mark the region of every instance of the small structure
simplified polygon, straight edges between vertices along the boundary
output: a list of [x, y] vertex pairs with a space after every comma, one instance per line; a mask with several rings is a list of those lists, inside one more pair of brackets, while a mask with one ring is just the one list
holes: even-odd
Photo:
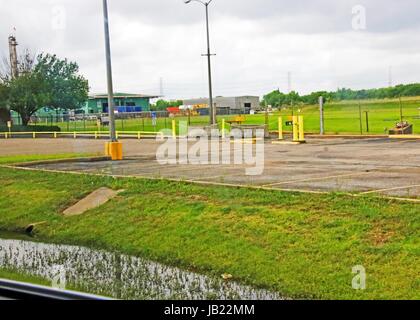
[[[214, 102], [216, 109], [217, 115], [251, 114], [251, 110], [257, 110], [259, 107], [259, 97], [255, 96], [239, 96], [235, 97], [215, 97]], [[201, 115], [209, 115], [208, 98], [199, 98], [197, 99], [190, 99], [184, 100], [184, 105], [188, 105], [193, 106], [196, 111]]]
[[[119, 113], [128, 113], [150, 111], [150, 99], [157, 98], [157, 96], [138, 94], [119, 93], [115, 93], [114, 96], [115, 106], [115, 110]], [[88, 101], [83, 109], [85, 114], [93, 114], [108, 113], [108, 96], [105, 94], [90, 95]]]
[[408, 123], [407, 121], [401, 121], [396, 124], [395, 128], [390, 130], [389, 133], [391, 135], [400, 135], [413, 134], [413, 125]]
[[173, 115], [177, 115], [181, 113], [181, 111], [179, 107], [168, 107], [167, 110], [168, 113]]

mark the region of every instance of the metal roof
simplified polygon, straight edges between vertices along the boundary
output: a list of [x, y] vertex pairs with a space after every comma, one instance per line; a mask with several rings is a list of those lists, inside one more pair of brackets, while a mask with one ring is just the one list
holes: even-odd
[[[158, 98], [161, 96], [155, 95], [140, 94], [122, 93], [114, 93], [114, 98], [121, 98], [125, 99], [136, 98], [148, 98], [152, 99], [154, 98]], [[89, 95], [89, 100], [100, 99], [106, 99], [108, 98], [108, 94], [92, 94], [94, 95]]]

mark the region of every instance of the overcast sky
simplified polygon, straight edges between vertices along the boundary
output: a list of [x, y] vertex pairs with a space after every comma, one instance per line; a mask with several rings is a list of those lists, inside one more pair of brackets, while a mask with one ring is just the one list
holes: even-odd
[[[420, 4], [419, 0], [255, 0], [213, 0], [210, 7], [212, 52], [218, 54], [213, 59], [214, 85], [215, 95], [262, 95], [277, 88], [288, 92], [288, 72], [291, 71], [292, 89], [304, 93], [317, 90], [334, 90], [340, 87], [363, 88], [388, 86], [390, 65], [393, 84], [420, 82]], [[160, 94], [159, 78], [163, 78], [163, 93], [168, 98], [207, 97], [207, 72], [206, 59], [200, 55], [206, 51], [204, 6], [196, 2], [186, 5], [180, 0], [109, 0], [114, 81], [115, 90], [120, 92]], [[27, 48], [40, 52], [49, 52], [78, 62], [82, 74], [90, 81], [91, 93], [106, 92], [106, 81], [102, 11], [102, 0], [0, 0], [0, 54], [8, 55], [8, 36], [15, 26], [20, 50]]]

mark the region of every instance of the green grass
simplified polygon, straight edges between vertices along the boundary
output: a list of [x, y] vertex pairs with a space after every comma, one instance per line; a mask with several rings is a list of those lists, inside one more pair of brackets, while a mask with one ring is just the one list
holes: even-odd
[[51, 281], [49, 281], [40, 277], [38, 277], [30, 275], [14, 270], [4, 269], [0, 268], [0, 278], [16, 281], [28, 283], [38, 285], [49, 286], [51, 285]]
[[70, 159], [88, 157], [93, 156], [96, 154], [88, 153], [63, 153], [65, 154], [35, 155], [37, 154], [29, 155], [4, 156], [0, 156], [0, 165], [10, 164], [17, 163], [22, 163], [36, 161], [49, 160]]
[[[395, 123], [400, 120], [400, 110], [399, 101], [395, 99], [391, 100], [366, 100], [361, 102], [362, 110], [362, 130], [365, 135], [367, 132], [365, 111], [369, 111], [369, 133], [374, 134], [383, 134], [389, 129], [394, 127]], [[358, 103], [353, 101], [343, 101], [345, 102], [330, 103], [325, 106], [325, 129], [328, 133], [337, 134], [341, 133], [356, 134], [360, 134], [360, 120]], [[158, 118], [156, 127], [152, 126], [152, 119], [144, 119], [116, 120], [117, 131], [147, 131], [152, 132], [171, 128], [171, 119]], [[403, 113], [404, 119], [412, 123], [414, 126], [415, 133], [420, 133], [420, 97], [413, 97], [411, 98], [403, 98]], [[309, 132], [319, 133], [319, 110], [318, 106], [296, 106], [294, 110], [305, 117], [305, 130]], [[61, 127], [62, 131], [98, 131], [97, 125], [95, 120], [91, 121], [80, 121], [65, 123], [54, 123], [52, 124]], [[291, 108], [269, 116], [269, 124], [270, 130], [278, 130], [278, 117], [283, 115], [285, 122], [291, 116], [292, 112]], [[265, 114], [246, 115], [246, 124], [265, 124]], [[209, 123], [209, 118], [204, 116], [191, 117], [191, 125], [205, 125]], [[233, 119], [234, 116], [218, 116], [219, 119], [225, 118], [227, 120]], [[177, 117], [176, 121], [187, 121], [187, 117]], [[284, 130], [291, 131], [291, 127], [284, 127]], [[102, 128], [105, 132], [108, 128]]]
[[[153, 181], [128, 178], [122, 179], [104, 177], [23, 171], [0, 168], [1, 191], [0, 196], [0, 231], [20, 232], [28, 224], [47, 220], [36, 229], [36, 239], [47, 242], [80, 245], [137, 255], [175, 266], [218, 276], [223, 273], [230, 273], [240, 282], [277, 291], [290, 298], [361, 299], [420, 299], [420, 289], [418, 257], [420, 253], [418, 231], [420, 227], [419, 205], [369, 197], [355, 198], [337, 194], [325, 195], [304, 194], [197, 185], [164, 181]], [[59, 213], [92, 191], [103, 186], [125, 190], [122, 194], [101, 207], [90, 211], [82, 216], [64, 217]], [[352, 269], [356, 265], [363, 265], [367, 270], [367, 291], [358, 291], [351, 289]]]

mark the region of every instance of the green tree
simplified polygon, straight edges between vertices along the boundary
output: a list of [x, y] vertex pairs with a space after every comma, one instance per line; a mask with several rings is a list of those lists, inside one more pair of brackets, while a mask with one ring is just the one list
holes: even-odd
[[154, 111], [166, 111], [167, 108], [172, 107], [178, 107], [184, 104], [182, 100], [168, 101], [161, 99], [151, 106], [151, 109]]
[[10, 109], [15, 111], [20, 115], [23, 125], [27, 125], [32, 115], [41, 108], [47, 105], [51, 98], [51, 94], [50, 89], [46, 80], [41, 73], [32, 71], [21, 75], [17, 78], [10, 81], [8, 85]]
[[4, 83], [0, 81], [0, 123], [4, 123], [10, 120], [10, 112], [8, 108], [9, 92], [9, 87]]
[[83, 76], [79, 74], [79, 67], [77, 63], [68, 61], [67, 59], [59, 59], [56, 55], [42, 54], [38, 56], [34, 71], [41, 74], [46, 81], [49, 88], [49, 99], [46, 106], [58, 109], [78, 109], [84, 105], [88, 98], [89, 85], [87, 80]]

